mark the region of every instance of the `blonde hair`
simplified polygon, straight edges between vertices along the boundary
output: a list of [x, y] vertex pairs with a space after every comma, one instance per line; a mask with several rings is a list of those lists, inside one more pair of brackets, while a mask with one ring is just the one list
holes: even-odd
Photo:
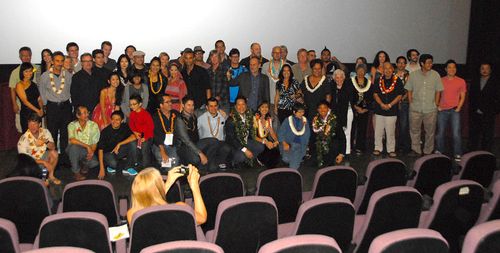
[[137, 174], [132, 184], [131, 190], [131, 194], [132, 204], [131, 209], [136, 211], [152, 206], [162, 205], [167, 203], [165, 198], [166, 192], [164, 183], [161, 175], [157, 169], [151, 167], [143, 170]]

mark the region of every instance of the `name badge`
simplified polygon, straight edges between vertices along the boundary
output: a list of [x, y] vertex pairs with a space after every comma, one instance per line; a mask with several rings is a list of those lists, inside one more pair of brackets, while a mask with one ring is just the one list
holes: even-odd
[[169, 146], [173, 145], [173, 134], [165, 134], [165, 136], [164, 145]]

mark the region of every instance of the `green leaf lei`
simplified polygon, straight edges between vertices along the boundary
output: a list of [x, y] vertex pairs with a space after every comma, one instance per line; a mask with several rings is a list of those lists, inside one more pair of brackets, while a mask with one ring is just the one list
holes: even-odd
[[[253, 115], [251, 111], [252, 110], [247, 109], [244, 114], [245, 119], [245, 123], [243, 123], [242, 119], [239, 113], [233, 109], [231, 112], [231, 116], [233, 120], [235, 127], [236, 135], [238, 139], [238, 140], [242, 146], [247, 147], [247, 139], [250, 138], [254, 138], [255, 136], [255, 130], [253, 127]], [[248, 138], [244, 138], [247, 137], [248, 135]]]
[[318, 113], [313, 120], [313, 130], [316, 134], [316, 146], [318, 166], [321, 168], [324, 164], [324, 160], [323, 157], [328, 154], [329, 150], [330, 150], [330, 146], [332, 139], [335, 135], [336, 120], [336, 116], [332, 113], [330, 113], [325, 121], [322, 120]]

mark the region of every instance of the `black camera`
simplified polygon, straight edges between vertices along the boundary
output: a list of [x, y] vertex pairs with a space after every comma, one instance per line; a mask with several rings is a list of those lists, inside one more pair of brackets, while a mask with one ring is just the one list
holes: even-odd
[[179, 169], [179, 173], [184, 174], [184, 176], [188, 176], [189, 174], [189, 167], [185, 165], [181, 165]]

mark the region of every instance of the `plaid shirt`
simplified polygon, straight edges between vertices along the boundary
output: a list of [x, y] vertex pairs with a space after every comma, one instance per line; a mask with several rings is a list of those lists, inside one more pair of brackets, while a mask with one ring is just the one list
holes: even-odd
[[226, 75], [228, 68], [225, 64], [220, 64], [218, 68], [215, 71], [210, 68], [209, 71], [208, 69], [209, 75], [210, 85], [213, 97], [220, 97], [219, 106], [219, 107], [228, 105], [229, 103], [229, 82]]

